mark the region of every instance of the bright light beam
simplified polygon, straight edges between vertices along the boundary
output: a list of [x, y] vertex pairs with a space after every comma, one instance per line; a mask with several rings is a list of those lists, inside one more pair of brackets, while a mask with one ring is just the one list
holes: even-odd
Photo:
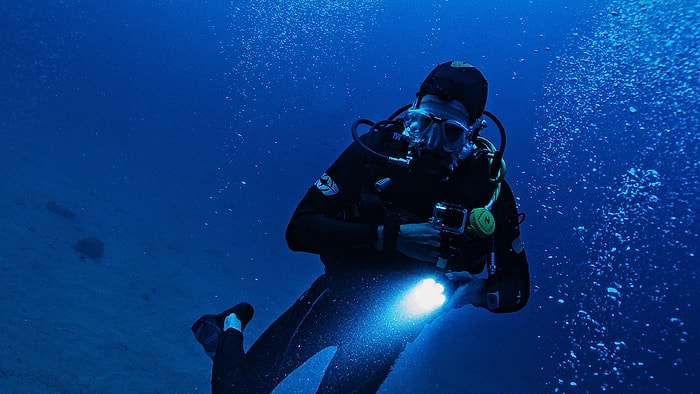
[[446, 300], [446, 296], [444, 293], [444, 286], [430, 277], [421, 281], [405, 295], [401, 303], [402, 310], [405, 315], [409, 317], [420, 317], [436, 310], [442, 306]]

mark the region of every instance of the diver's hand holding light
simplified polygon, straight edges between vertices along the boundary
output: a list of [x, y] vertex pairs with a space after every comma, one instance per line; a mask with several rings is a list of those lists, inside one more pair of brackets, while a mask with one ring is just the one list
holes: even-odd
[[401, 298], [400, 306], [401, 316], [410, 319], [424, 317], [440, 309], [457, 309], [467, 305], [474, 305], [481, 306], [486, 304], [485, 280], [474, 276], [465, 270], [457, 272], [447, 272], [443, 278], [427, 278], [420, 281]]
[[444, 275], [454, 284], [455, 289], [449, 299], [445, 306], [449, 309], [454, 309], [473, 304], [476, 305], [486, 305], [485, 279], [475, 277], [468, 272], [464, 271], [458, 272], [448, 272]]

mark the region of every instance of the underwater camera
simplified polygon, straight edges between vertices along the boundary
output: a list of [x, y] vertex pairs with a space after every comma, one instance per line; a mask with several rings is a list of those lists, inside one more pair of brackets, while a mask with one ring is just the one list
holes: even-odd
[[440, 258], [435, 266], [444, 270], [447, 266], [447, 260], [456, 254], [460, 240], [478, 238], [486, 238], [493, 234], [495, 227], [495, 221], [490, 211], [485, 208], [475, 208], [470, 210], [460, 205], [442, 202], [435, 203], [433, 213], [429, 222], [435, 229], [439, 230], [442, 238]]
[[433, 213], [429, 223], [435, 228], [441, 231], [444, 231], [455, 234], [464, 234], [466, 230], [469, 213], [468, 209], [459, 205], [446, 203], [442, 202], [438, 202], [434, 207]]
[[491, 212], [486, 208], [475, 208], [471, 210], [459, 205], [441, 202], [435, 204], [432, 216], [429, 221], [433, 227], [444, 233], [456, 235], [464, 235], [471, 237], [486, 238], [493, 234], [495, 227], [495, 221]]

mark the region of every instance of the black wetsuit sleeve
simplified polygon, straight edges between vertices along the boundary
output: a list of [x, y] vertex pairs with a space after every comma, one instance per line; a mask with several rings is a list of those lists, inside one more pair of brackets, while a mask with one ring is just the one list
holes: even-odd
[[498, 313], [518, 311], [524, 307], [530, 295], [530, 280], [529, 269], [526, 254], [520, 239], [519, 220], [517, 209], [513, 193], [509, 185], [504, 181], [498, 198], [493, 209], [496, 220], [495, 240], [496, 262], [496, 272], [490, 272], [486, 284], [488, 307], [491, 311]]
[[359, 200], [363, 184], [368, 178], [367, 155], [357, 143], [352, 143], [339, 157], [315, 184], [310, 187], [293, 214], [286, 231], [286, 239], [290, 250], [321, 254], [331, 252], [335, 253], [372, 248], [377, 238], [377, 225], [352, 222], [348, 216], [352, 214], [352, 205]]

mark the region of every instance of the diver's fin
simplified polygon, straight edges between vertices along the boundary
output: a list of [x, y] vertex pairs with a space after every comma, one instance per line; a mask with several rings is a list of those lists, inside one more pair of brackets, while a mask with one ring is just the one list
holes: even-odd
[[243, 330], [253, 317], [254, 309], [250, 304], [244, 302], [236, 305], [217, 315], [210, 314], [202, 316], [192, 325], [191, 329], [197, 340], [203, 347], [207, 355], [213, 360], [217, 347], [219, 335], [224, 331], [223, 326], [225, 318], [230, 314], [234, 314], [241, 322], [241, 324]]
[[197, 340], [203, 347], [207, 355], [213, 360], [215, 354], [219, 335], [224, 331], [216, 323], [216, 315], [204, 315], [197, 320], [192, 326], [191, 328]]

